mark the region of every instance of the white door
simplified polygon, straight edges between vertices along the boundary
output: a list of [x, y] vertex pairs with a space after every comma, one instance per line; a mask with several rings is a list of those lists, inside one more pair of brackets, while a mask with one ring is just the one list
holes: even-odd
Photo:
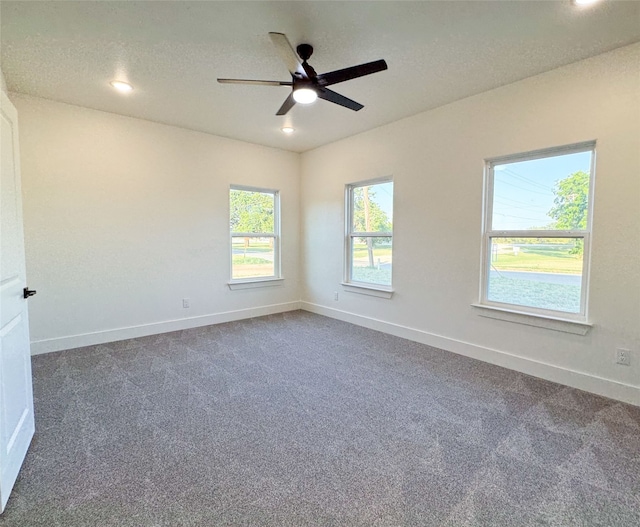
[[3, 91], [1, 95], [0, 202], [0, 420], [0, 513], [4, 510], [34, 432], [34, 420], [27, 302], [25, 298], [25, 267], [17, 119], [17, 111]]

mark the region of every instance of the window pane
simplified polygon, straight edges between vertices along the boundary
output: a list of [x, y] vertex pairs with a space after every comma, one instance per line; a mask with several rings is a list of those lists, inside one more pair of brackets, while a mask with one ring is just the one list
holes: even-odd
[[583, 240], [572, 238], [491, 238], [490, 266], [487, 297], [489, 301], [574, 313], [580, 313], [581, 290], [583, 266]]
[[354, 187], [352, 195], [353, 202], [352, 227], [352, 231], [359, 232], [391, 232], [393, 220], [393, 182], [385, 182], [383, 183]]
[[274, 232], [274, 207], [275, 198], [273, 193], [259, 192], [231, 189], [230, 192], [230, 222], [231, 232], [250, 233], [270, 233]]
[[234, 279], [275, 276], [274, 255], [274, 238], [248, 237], [232, 237], [232, 278]]
[[383, 285], [391, 285], [392, 269], [392, 241], [390, 237], [370, 237], [368, 238], [353, 238], [352, 249], [352, 260], [351, 279], [354, 281]]
[[592, 151], [587, 151], [532, 160], [494, 165], [494, 173], [492, 230], [550, 230], [585, 230], [587, 225], [588, 199]]

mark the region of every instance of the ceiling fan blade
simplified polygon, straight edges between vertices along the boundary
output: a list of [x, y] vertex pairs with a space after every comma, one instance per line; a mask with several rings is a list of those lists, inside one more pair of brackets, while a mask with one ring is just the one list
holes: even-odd
[[302, 68], [303, 68], [305, 73], [308, 78], [313, 79], [317, 77], [317, 74], [313, 67], [309, 65], [309, 64], [305, 61], [301, 63]]
[[326, 100], [345, 107], [355, 111], [358, 111], [364, 107], [363, 105], [352, 100], [329, 89], [321, 87], [317, 88], [318, 97], [322, 99]]
[[216, 80], [220, 83], [237, 84], [255, 85], [278, 86], [291, 86], [294, 84], [289, 81], [279, 81], [259, 80], [237, 79], [227, 79], [219, 78]]
[[289, 95], [280, 108], [276, 114], [276, 115], [281, 116], [279, 115], [284, 115], [295, 105], [295, 101], [293, 97], [293, 93], [290, 93]]
[[269, 35], [278, 52], [285, 63], [289, 71], [292, 75], [299, 74], [305, 78], [308, 77], [300, 59], [294, 50], [285, 34], [282, 33], [270, 32]]
[[327, 86], [342, 82], [363, 76], [386, 70], [388, 67], [385, 60], [379, 60], [359, 65], [318, 75], [317, 78], [318, 84], [322, 86]]

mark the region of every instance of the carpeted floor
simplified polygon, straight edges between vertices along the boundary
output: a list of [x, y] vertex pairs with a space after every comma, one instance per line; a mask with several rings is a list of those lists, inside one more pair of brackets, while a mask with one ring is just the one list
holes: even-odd
[[0, 524], [5, 527], [144, 526], [542, 526], [640, 526], [640, 409], [374, 331], [304, 312], [289, 313], [33, 357], [37, 432], [24, 467]]

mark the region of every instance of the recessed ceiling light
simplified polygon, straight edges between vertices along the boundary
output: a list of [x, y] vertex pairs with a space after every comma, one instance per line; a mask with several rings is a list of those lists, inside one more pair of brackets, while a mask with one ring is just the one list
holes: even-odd
[[571, 0], [572, 3], [577, 6], [582, 6], [586, 5], [593, 4], [600, 1], [601, 0]]
[[293, 97], [296, 102], [302, 104], [308, 104], [312, 103], [316, 100], [318, 96], [315, 90], [308, 88], [298, 88], [293, 91]]
[[129, 84], [125, 82], [121, 81], [113, 81], [109, 83], [111, 84], [110, 85], [117, 90], [123, 93], [129, 92], [133, 90], [133, 87]]
[[288, 135], [292, 134], [295, 130], [293, 127], [290, 127], [286, 126], [281, 128], [282, 132]]

